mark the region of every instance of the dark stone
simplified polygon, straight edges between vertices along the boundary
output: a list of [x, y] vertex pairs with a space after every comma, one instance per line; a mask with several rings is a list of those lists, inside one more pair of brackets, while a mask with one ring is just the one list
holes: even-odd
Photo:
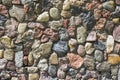
[[0, 15], [0, 26], [4, 26], [3, 25], [7, 19], [8, 18], [3, 17], [5, 16]]
[[52, 50], [56, 52], [58, 56], [62, 56], [61, 57], [66, 55], [69, 49], [68, 44], [66, 41], [58, 41], [58, 42], [54, 44], [52, 49], [54, 49]]
[[59, 34], [60, 40], [68, 40], [69, 38], [69, 36], [67, 30], [63, 28], [62, 28], [59, 30]]
[[105, 50], [105, 46], [102, 42], [98, 41], [97, 40], [94, 44], [95, 49], [101, 50]]
[[50, 65], [48, 69], [48, 72], [50, 76], [55, 77], [57, 73], [57, 69], [56, 66], [52, 65]]

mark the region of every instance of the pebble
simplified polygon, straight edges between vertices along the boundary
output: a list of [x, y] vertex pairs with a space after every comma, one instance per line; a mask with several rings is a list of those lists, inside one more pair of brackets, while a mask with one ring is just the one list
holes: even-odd
[[41, 59], [38, 64], [37, 66], [40, 70], [47, 71], [48, 68], [47, 59]]
[[27, 67], [27, 72], [32, 73], [34, 73], [38, 72], [38, 67]]
[[70, 18], [71, 17], [71, 13], [68, 11], [66, 11], [62, 10], [61, 12], [61, 16], [65, 18]]
[[92, 54], [94, 50], [94, 48], [92, 44], [93, 43], [88, 43], [88, 41], [85, 45], [85, 50], [87, 54]]
[[86, 48], [82, 45], [79, 45], [77, 51], [78, 55], [83, 56], [86, 54], [85, 49]]
[[82, 66], [83, 62], [83, 58], [78, 55], [77, 55], [73, 53], [67, 53], [67, 57], [69, 60], [71, 68], [72, 67], [76, 69], [80, 68]]
[[120, 18], [113, 18], [113, 20], [112, 20], [114, 24], [118, 24], [120, 20], [118, 19]]
[[71, 52], [75, 50], [77, 45], [77, 40], [72, 38], [71, 38], [68, 43], [68, 44], [70, 48], [70, 50]]
[[15, 53], [15, 66], [18, 67], [22, 67], [23, 65], [23, 51], [19, 51]]
[[10, 6], [11, 4], [11, 0], [2, 0], [2, 4], [9, 6], [8, 5]]
[[48, 74], [53, 77], [56, 76], [57, 72], [57, 70], [56, 66], [52, 65], [50, 65], [48, 69]]
[[113, 37], [115, 41], [120, 42], [120, 37], [119, 39], [120, 33], [119, 35], [120, 27], [120, 26], [116, 27], [115, 27], [113, 31]]
[[108, 57], [108, 61], [111, 65], [115, 65], [120, 63], [120, 58], [118, 54], [109, 54]]
[[100, 50], [105, 50], [106, 46], [105, 45], [102, 41], [96, 41], [94, 44], [94, 48]]
[[115, 0], [115, 3], [119, 5], [120, 5], [120, 1], [119, 0]]
[[12, 49], [6, 49], [4, 52], [4, 58], [8, 60], [13, 60], [14, 58], [15, 53], [14, 52]]
[[95, 61], [93, 57], [91, 56], [86, 55], [83, 62], [85, 67], [90, 70], [96, 69], [95, 68]]
[[72, 68], [70, 68], [67, 74], [71, 76], [73, 76], [77, 74], [77, 70], [76, 70]]
[[56, 31], [57, 31], [61, 28], [62, 24], [61, 21], [53, 21], [49, 22], [49, 24], [50, 28]]
[[14, 70], [16, 70], [15, 63], [11, 61], [8, 61], [7, 65], [6, 66], [8, 70], [16, 71]]
[[49, 62], [50, 64], [54, 64], [57, 65], [58, 63], [58, 57], [56, 53], [54, 51], [54, 54], [53, 52], [49, 58]]
[[76, 27], [74, 26], [69, 26], [67, 30], [70, 38], [74, 38], [75, 37], [75, 33]]
[[104, 6], [102, 7], [110, 11], [114, 11], [115, 7], [114, 5], [115, 5], [114, 1], [107, 1], [109, 2], [104, 2], [102, 6]]
[[60, 12], [58, 8], [53, 7], [53, 8], [50, 9], [49, 13], [52, 18], [55, 19], [55, 20], [60, 18]]
[[66, 74], [65, 72], [60, 69], [58, 69], [57, 74], [58, 79], [64, 79]]
[[107, 53], [109, 53], [113, 51], [114, 44], [114, 40], [113, 36], [109, 35], [108, 36], [106, 43], [106, 47]]
[[20, 23], [18, 26], [18, 33], [20, 34], [24, 33], [27, 27], [27, 23]]
[[82, 26], [80, 27], [78, 27], [77, 30], [77, 39], [78, 43], [84, 43], [86, 40], [87, 35], [86, 30], [86, 28]]
[[4, 16], [8, 17], [8, 12], [7, 7], [1, 4], [0, 5], [0, 12], [1, 10], [0, 14], [4, 15]]
[[60, 40], [64, 41], [69, 39], [69, 36], [67, 30], [63, 28], [62, 28], [60, 29], [59, 30], [59, 34]]
[[106, 71], [110, 71], [110, 64], [108, 62], [104, 61], [105, 62], [99, 63], [96, 67], [96, 69], [99, 71], [104, 71], [102, 72]]
[[38, 16], [36, 21], [41, 22], [45, 22], [49, 21], [50, 18], [48, 12], [44, 12]]
[[117, 76], [119, 67], [118, 65], [114, 65], [116, 66], [111, 66], [111, 75], [114, 76], [112, 75]]
[[11, 80], [20, 80], [16, 77], [12, 77]]
[[96, 22], [95, 29], [99, 30], [103, 29], [106, 22], [106, 18], [101, 18]]
[[95, 50], [94, 54], [95, 60], [100, 62], [103, 61], [104, 57], [104, 56], [103, 52], [99, 50]]
[[11, 9], [10, 8], [9, 13], [11, 17], [15, 17], [18, 21], [22, 22], [24, 19], [25, 13], [23, 7], [18, 5], [13, 5]]
[[0, 16], [0, 26], [4, 26], [3, 25], [7, 19], [7, 18], [1, 15]]
[[32, 73], [27, 76], [29, 76], [28, 79], [31, 80], [39, 80], [39, 74], [37, 73]]
[[53, 44], [53, 49], [52, 47], [53, 51], [54, 51], [58, 54], [57, 55], [61, 57], [65, 56], [69, 49], [68, 47], [68, 43], [65, 41], [58, 41], [57, 43]]
[[86, 39], [86, 41], [91, 41], [89, 42], [96, 41], [97, 37], [96, 36], [96, 32], [95, 31], [91, 31], [88, 35]]
[[105, 27], [105, 29], [108, 34], [112, 34], [112, 32], [114, 28], [114, 26], [113, 21], [107, 21]]
[[115, 53], [119, 53], [120, 49], [120, 44], [116, 43], [115, 48], [114, 46], [114, 51]]
[[2, 58], [4, 59], [0, 59], [0, 70], [1, 70], [5, 69], [6, 65], [8, 61], [9, 60]]
[[118, 79], [120, 79], [120, 68], [118, 71]]

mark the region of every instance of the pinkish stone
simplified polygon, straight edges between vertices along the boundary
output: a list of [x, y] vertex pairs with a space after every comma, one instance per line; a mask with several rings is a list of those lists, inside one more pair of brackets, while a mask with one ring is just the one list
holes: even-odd
[[117, 28], [117, 25], [113, 31], [113, 37], [115, 41], [120, 42], [120, 24]]
[[12, 4], [20, 4], [20, 0], [12, 0]]
[[67, 30], [70, 37], [74, 37], [75, 35], [75, 28], [76, 30], [75, 26], [69, 26]]
[[104, 26], [106, 22], [106, 18], [101, 18], [96, 22], [95, 29], [99, 30], [103, 29]]
[[120, 44], [118, 43], [117, 42], [114, 48], [114, 52], [119, 53], [120, 51]]
[[85, 49], [83, 45], [79, 45], [77, 51], [78, 55], [83, 56], [85, 55]]
[[95, 31], [91, 31], [88, 35], [87, 39], [85, 40], [88, 41], [96, 41], [97, 37], [96, 36], [96, 32]]
[[72, 53], [68, 53], [67, 56], [68, 60], [69, 58], [70, 66], [76, 69], [80, 68], [82, 66], [83, 62], [83, 58], [76, 54]]
[[4, 16], [8, 17], [8, 11], [6, 7], [7, 6], [5, 6], [1, 4], [0, 5], [0, 14], [4, 15]]

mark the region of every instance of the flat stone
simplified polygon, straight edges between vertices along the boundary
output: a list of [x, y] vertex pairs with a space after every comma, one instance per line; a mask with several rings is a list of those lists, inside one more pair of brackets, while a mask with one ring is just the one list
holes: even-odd
[[11, 49], [6, 49], [4, 52], [4, 58], [8, 60], [13, 60], [14, 59], [14, 55], [15, 55], [13, 50]]
[[115, 41], [120, 42], [120, 32], [119, 34], [120, 30], [120, 26], [116, 27], [115, 27], [113, 31], [113, 37]]
[[112, 65], [116, 65], [120, 63], [120, 56], [117, 54], [109, 54], [108, 57], [108, 63], [110, 63]]
[[50, 65], [48, 69], [48, 74], [53, 77], [56, 76], [57, 72], [57, 70], [56, 66], [52, 65]]
[[58, 41], [57, 43], [53, 44], [53, 49], [52, 47], [53, 51], [55, 51], [59, 57], [65, 56], [67, 53], [69, 49], [68, 47], [68, 43], [65, 41]]
[[103, 52], [99, 50], [95, 50], [94, 54], [95, 60], [100, 62], [103, 61], [104, 56]]
[[49, 16], [48, 12], [44, 12], [38, 16], [36, 21], [41, 22], [45, 22], [49, 21]]
[[24, 33], [27, 27], [27, 23], [20, 23], [18, 26], [18, 33], [22, 34], [23, 33]]
[[9, 48], [13, 48], [14, 46], [13, 41], [10, 40], [12, 39], [7, 36], [2, 36], [1, 39], [2, 44], [6, 47]]
[[47, 71], [48, 67], [47, 59], [40, 59], [40, 60], [37, 66], [40, 70]]
[[85, 50], [87, 54], [92, 54], [94, 50], [94, 46], [93, 48], [92, 43], [88, 43], [88, 41], [85, 45]]
[[29, 74], [29, 75], [28, 79], [31, 80], [39, 80], [39, 74], [37, 73], [33, 73]]
[[93, 41], [96, 41], [97, 38], [96, 33], [95, 31], [91, 31], [88, 35], [86, 39], [86, 41], [91, 41], [89, 42]]
[[114, 40], [113, 36], [109, 35], [108, 36], [106, 43], [106, 47], [107, 53], [109, 53], [113, 51], [114, 44]]
[[4, 50], [0, 50], [0, 59], [3, 58]]
[[59, 19], [60, 17], [60, 13], [59, 9], [58, 9], [54, 7], [52, 8], [51, 8], [49, 12], [51, 17], [54, 19]]
[[24, 6], [13, 5], [11, 9], [10, 8], [9, 13], [11, 17], [15, 17], [18, 21], [22, 22], [24, 19], [25, 13], [23, 7]]
[[115, 7], [114, 5], [115, 5], [114, 1], [107, 1], [109, 2], [104, 2], [102, 5], [104, 9], [106, 9], [110, 11], [114, 11]]
[[29, 73], [34, 73], [38, 72], [38, 67], [28, 67], [27, 70]]
[[85, 47], [83, 45], [79, 45], [77, 51], [78, 55], [83, 56], [86, 54], [85, 51]]
[[108, 62], [104, 61], [105, 62], [99, 63], [96, 67], [96, 69], [99, 71], [110, 71], [110, 64]]
[[1, 59], [0, 60], [0, 70], [6, 69], [5, 68], [7, 63], [7, 59], [3, 59], [5, 58]]
[[78, 55], [77, 55], [73, 53], [68, 53], [67, 55], [67, 59], [68, 58], [70, 62], [70, 66], [76, 69], [80, 68], [82, 66], [83, 62], [83, 58]]
[[19, 51], [15, 53], [15, 66], [18, 67], [22, 67], [23, 65], [23, 51]]
[[95, 69], [95, 61], [93, 57], [91, 56], [86, 55], [83, 62], [85, 67], [89, 70], [91, 70]]
[[49, 58], [49, 63], [52, 64], [58, 64], [58, 57], [56, 53], [54, 51], [54, 54], [53, 52]]
[[53, 21], [49, 22], [49, 24], [50, 28], [56, 31], [57, 31], [61, 28], [62, 24], [61, 21]]
[[12, 71], [16, 70], [15, 63], [11, 61], [8, 61], [7, 65], [6, 66], [8, 70], [12, 70]]
[[77, 39], [78, 43], [84, 43], [86, 40], [87, 35], [86, 30], [86, 28], [82, 26], [80, 27], [78, 27], [77, 30]]

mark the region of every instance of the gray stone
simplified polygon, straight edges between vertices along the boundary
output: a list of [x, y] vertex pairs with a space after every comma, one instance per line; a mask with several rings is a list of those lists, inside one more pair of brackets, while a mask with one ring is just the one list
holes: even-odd
[[58, 31], [62, 25], [62, 22], [60, 21], [53, 21], [49, 22], [49, 25], [51, 29]]
[[11, 49], [6, 49], [4, 52], [4, 58], [8, 60], [13, 60], [14, 58], [14, 51]]
[[12, 4], [12, 0], [2, 0], [2, 4], [9, 6]]
[[113, 65], [115, 66], [111, 66], [111, 75], [113, 76], [117, 76], [119, 67], [118, 65]]
[[24, 6], [13, 5], [11, 9], [10, 8], [9, 13], [11, 17], [15, 17], [18, 21], [22, 22], [24, 19], [25, 13], [23, 7]]
[[101, 51], [105, 50], [106, 47], [104, 43], [105, 42], [97, 41], [94, 43], [94, 48], [99, 50], [103, 50]]
[[88, 35], [86, 41], [96, 41], [97, 38], [96, 33], [95, 31], [91, 31]]
[[1, 59], [0, 60], [0, 70], [6, 69], [5, 68], [5, 67], [7, 63], [7, 59], [3, 59], [5, 58]]
[[76, 70], [72, 68], [69, 69], [67, 74], [71, 76], [73, 76], [77, 74], [77, 70]]
[[53, 52], [54, 51], [59, 55], [57, 56], [62, 56], [60, 57], [65, 56], [69, 49], [68, 47], [68, 43], [65, 41], [58, 41], [58, 42], [54, 44], [52, 50], [53, 48]]
[[95, 61], [93, 57], [91, 56], [86, 55], [84, 59], [84, 63], [83, 61], [85, 67], [90, 70], [93, 70], [95, 67]]
[[85, 49], [86, 48], [82, 45], [79, 45], [77, 51], [78, 55], [83, 56], [86, 54]]
[[67, 30], [63, 28], [59, 29], [59, 34], [60, 40], [64, 40], [64, 41], [69, 39], [69, 36]]
[[40, 59], [39, 63], [38, 63], [37, 67], [41, 70], [47, 71], [48, 68], [47, 59]]
[[120, 69], [119, 67], [118, 74], [118, 80], [120, 80]]
[[95, 60], [101, 62], [102, 60], [103, 62], [104, 56], [103, 52], [99, 50], [95, 50], [94, 55]]
[[54, 19], [59, 19], [60, 17], [60, 13], [59, 9], [58, 9], [54, 7], [52, 8], [51, 8], [49, 12], [51, 17]]
[[15, 53], [15, 66], [18, 67], [22, 67], [23, 65], [23, 51], [19, 51]]
[[44, 12], [38, 16], [36, 21], [41, 22], [45, 22], [49, 21], [49, 17], [50, 19], [48, 12]]
[[85, 45], [85, 50], [87, 54], [92, 54], [94, 50], [94, 48], [92, 44], [93, 43], [88, 43], [88, 41]]
[[62, 8], [63, 3], [62, 0], [50, 0], [51, 3], [57, 8], [61, 10]]
[[78, 27], [77, 30], [77, 39], [78, 43], [84, 43], [86, 40], [87, 33], [86, 32], [86, 28], [82, 26], [80, 27]]
[[32, 0], [20, 0], [23, 5], [28, 3], [32, 2]]
[[38, 67], [27, 67], [27, 71], [30, 73], [34, 73], [38, 72]]
[[96, 67], [96, 69], [99, 71], [110, 71], [110, 64], [108, 62], [104, 61], [105, 62], [99, 63]]
[[57, 70], [56, 66], [52, 65], [50, 65], [48, 69], [48, 74], [53, 77], [56, 76], [57, 72]]

